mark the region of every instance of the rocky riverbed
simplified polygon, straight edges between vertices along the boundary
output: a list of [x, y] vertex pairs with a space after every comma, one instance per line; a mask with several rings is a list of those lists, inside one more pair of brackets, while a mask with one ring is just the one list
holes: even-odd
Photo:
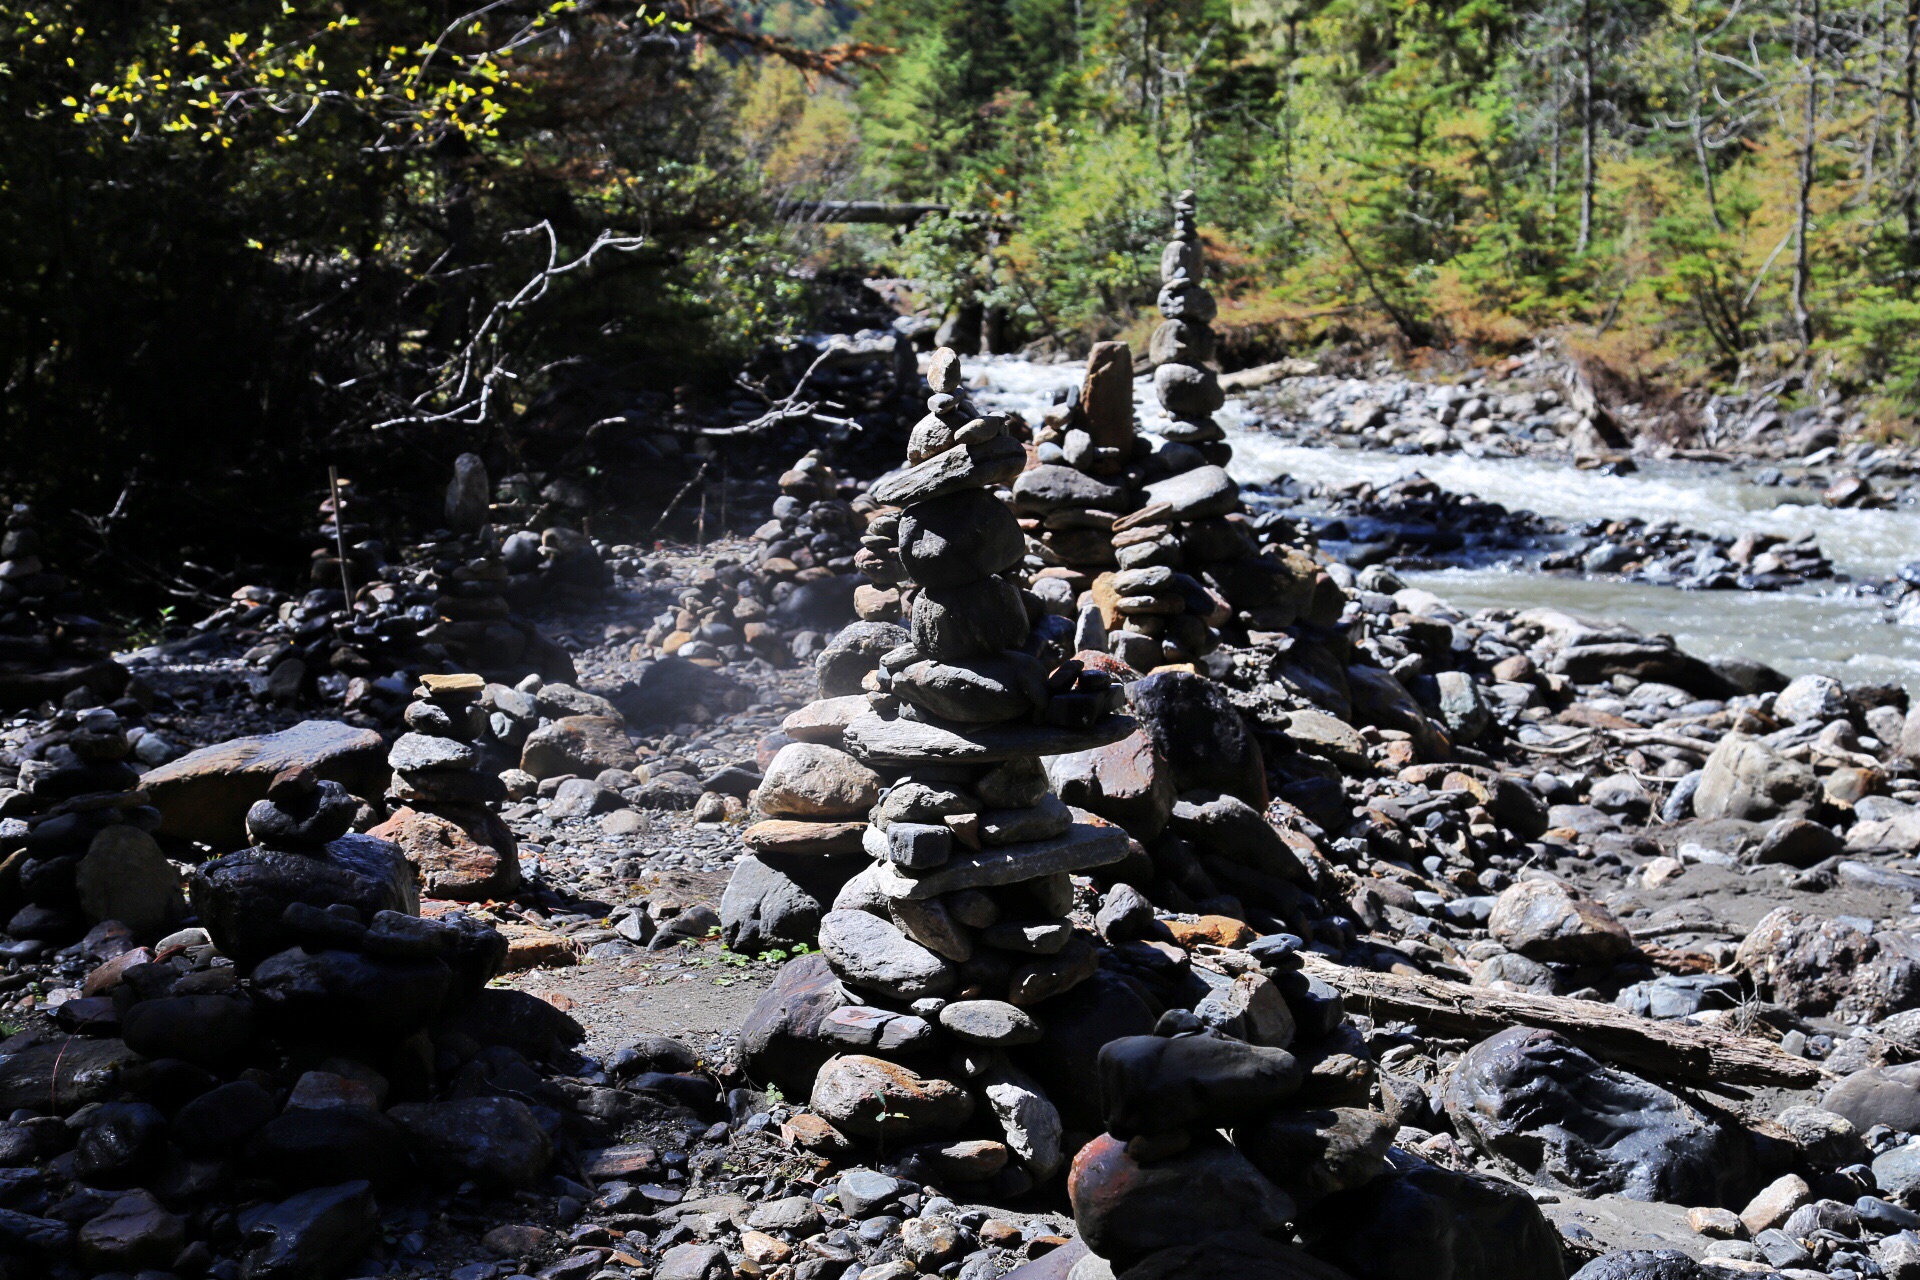
[[[1519, 366], [1455, 390], [1290, 371], [1265, 405], [1205, 372], [1210, 308], [1178, 210], [1150, 376], [1109, 349], [1081, 368], [924, 359], [930, 411], [877, 478], [816, 450], [731, 491], [744, 530], [700, 545], [601, 545], [536, 528], [565, 510], [457, 470], [445, 535], [394, 554], [363, 537], [301, 596], [250, 590], [205, 624], [86, 676], [48, 607], [12, 615], [21, 675], [41, 682], [0, 730], [0, 1011], [0, 1275], [627, 1280], [1176, 1277], [1920, 1276], [1920, 725], [1903, 682], [1857, 666], [1769, 660], [1781, 647], [1600, 617], [1530, 597], [1556, 581], [1738, 609], [1859, 607], [1896, 629], [1900, 602], [1898, 506], [1822, 505], [1814, 538], [1774, 536], [1781, 513], [1582, 518], [1511, 496], [1575, 460], [1579, 391]], [[1843, 415], [1767, 420], [1766, 396], [1719, 404], [1712, 458], [1604, 446], [1581, 476], [1604, 485], [1726, 485], [1741, 452], [1792, 481], [1843, 457], [1895, 503], [1903, 459], [1852, 452]], [[1508, 488], [1450, 486], [1468, 463]], [[1468, 577], [1500, 563], [1504, 596]]]

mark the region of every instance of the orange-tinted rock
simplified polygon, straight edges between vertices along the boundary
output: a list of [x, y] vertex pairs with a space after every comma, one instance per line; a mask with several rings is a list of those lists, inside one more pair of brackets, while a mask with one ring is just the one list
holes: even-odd
[[517, 845], [511, 832], [493, 811], [476, 806], [452, 816], [403, 807], [369, 834], [398, 844], [420, 873], [426, 896], [476, 902], [510, 895], [520, 884]]
[[1258, 936], [1255, 930], [1244, 922], [1230, 917], [1218, 915], [1204, 915], [1191, 922], [1172, 920], [1166, 922], [1177, 943], [1188, 950], [1203, 944], [1227, 948], [1241, 947]]

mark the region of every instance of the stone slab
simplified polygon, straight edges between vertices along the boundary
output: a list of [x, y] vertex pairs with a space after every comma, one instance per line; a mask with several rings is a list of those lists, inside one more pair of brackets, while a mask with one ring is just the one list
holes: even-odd
[[1121, 861], [1128, 855], [1129, 841], [1123, 828], [1076, 824], [1065, 834], [1050, 840], [973, 851], [959, 850], [942, 866], [918, 875], [890, 863], [878, 864], [873, 874], [879, 887], [891, 897], [920, 900], [964, 889], [985, 888], [1019, 883], [1063, 872], [1076, 872]]
[[843, 748], [870, 765], [909, 765], [920, 763], [986, 764], [1024, 757], [1060, 755], [1097, 748], [1125, 737], [1136, 728], [1133, 718], [1113, 714], [1082, 730], [1020, 723], [989, 725], [962, 725], [943, 722], [888, 719], [869, 713], [850, 722], [844, 732]]
[[359, 796], [377, 796], [387, 785], [386, 748], [378, 732], [338, 722], [308, 720], [278, 733], [239, 738], [189, 753], [146, 774], [141, 782], [162, 814], [161, 833], [211, 845], [221, 853], [247, 845], [244, 817], [251, 804], [266, 797], [269, 782], [278, 773], [297, 764], [311, 768], [318, 777], [335, 781]]

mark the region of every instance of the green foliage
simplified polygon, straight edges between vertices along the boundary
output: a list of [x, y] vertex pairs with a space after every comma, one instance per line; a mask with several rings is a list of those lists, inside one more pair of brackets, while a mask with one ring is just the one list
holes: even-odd
[[650, 0], [639, 7], [588, 0], [504, 0], [465, 13], [390, 0], [298, 7], [286, 0], [31, 0], [0, 0], [0, 352], [0, 422], [10, 446], [0, 461], [0, 493], [56, 513], [100, 513], [63, 531], [85, 543], [56, 549], [64, 566], [178, 594], [237, 564], [297, 557], [329, 462], [376, 490], [513, 430], [523, 408], [595, 370], [617, 369], [630, 385], [665, 387], [722, 376], [729, 362], [794, 321], [800, 260], [769, 232], [769, 202], [730, 119], [732, 67], [712, 50], [767, 52], [812, 74], [834, 70], [850, 55], [838, 45], [812, 51], [734, 25], [716, 0]]

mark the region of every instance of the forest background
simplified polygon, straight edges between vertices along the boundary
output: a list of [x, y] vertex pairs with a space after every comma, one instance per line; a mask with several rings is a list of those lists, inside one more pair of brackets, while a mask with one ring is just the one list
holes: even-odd
[[[1171, 192], [1198, 191], [1229, 365], [1368, 342], [1455, 361], [1508, 353], [1550, 334], [1637, 379], [1700, 387], [1797, 374], [1868, 395], [1880, 426], [1906, 430], [1920, 391], [1920, 0], [780, 0], [733, 8], [719, 0], [494, 0], [479, 7], [372, 0], [0, 0], [0, 491], [72, 512], [96, 547], [156, 579], [179, 575], [142, 546], [178, 555], [249, 522], [278, 537], [319, 459], [443, 468], [449, 450], [537, 429], [542, 405], [585, 386], [685, 398], [717, 391], [760, 343], [813, 322], [825, 282], [878, 275], [910, 281], [930, 314], [980, 307], [991, 346], [1072, 349], [1093, 337], [1144, 332]], [[936, 201], [970, 214], [897, 228], [795, 222], [794, 200]]]

